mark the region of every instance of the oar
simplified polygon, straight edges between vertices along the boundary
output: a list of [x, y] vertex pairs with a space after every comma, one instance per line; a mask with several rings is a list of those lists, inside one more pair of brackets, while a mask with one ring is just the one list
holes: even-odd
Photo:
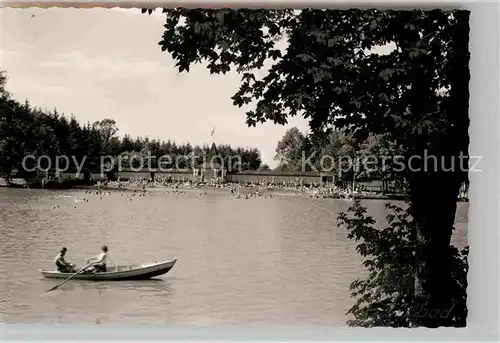
[[85, 266], [69, 277], [59, 284], [53, 287], [46, 291], [46, 292], [50, 292], [58, 288], [71, 279], [77, 275], [81, 273], [86, 269], [93, 264], [95, 263], [93, 261]]

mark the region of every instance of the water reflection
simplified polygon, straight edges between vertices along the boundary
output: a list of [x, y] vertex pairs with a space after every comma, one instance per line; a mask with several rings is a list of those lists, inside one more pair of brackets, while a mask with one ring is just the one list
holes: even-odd
[[120, 281], [121, 282], [113, 281], [102, 281], [98, 282], [92, 281], [82, 283], [81, 286], [84, 290], [90, 290], [94, 289], [102, 293], [110, 289], [113, 291], [133, 291], [140, 295], [160, 295], [168, 297], [172, 292], [171, 280], [155, 279], [150, 280]]

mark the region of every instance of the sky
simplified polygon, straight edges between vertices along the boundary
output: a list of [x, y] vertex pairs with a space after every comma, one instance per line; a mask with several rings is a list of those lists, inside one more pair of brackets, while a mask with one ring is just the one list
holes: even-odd
[[24, 9], [2, 8], [0, 12], [0, 69], [7, 71], [8, 78], [7, 89], [19, 101], [29, 100], [33, 106], [49, 109], [55, 108], [68, 116], [72, 114], [81, 122], [92, 122], [106, 118], [113, 118], [117, 123], [120, 135], [147, 136], [151, 139], [174, 140], [179, 143], [212, 144], [211, 131], [215, 127], [215, 143], [259, 149], [262, 153], [263, 162], [276, 167], [274, 159], [276, 145], [287, 129], [296, 126], [304, 133], [308, 131], [308, 122], [300, 117], [291, 118], [285, 127], [269, 122], [250, 129], [246, 124], [245, 110], [232, 105], [231, 97], [238, 89], [240, 78], [237, 74], [213, 75], [202, 65], [195, 66], [190, 73], [179, 74], [174, 67], [175, 62], [167, 52], [162, 52], [158, 43], [163, 32], [164, 19], [159, 12], [155, 15], [141, 14], [139, 9], [71, 9], [52, 8], [48, 9], [32, 8]]

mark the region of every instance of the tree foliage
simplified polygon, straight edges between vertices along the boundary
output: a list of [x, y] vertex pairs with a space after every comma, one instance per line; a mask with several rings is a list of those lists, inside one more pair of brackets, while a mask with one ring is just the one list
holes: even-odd
[[302, 134], [298, 128], [294, 127], [287, 130], [281, 140], [277, 144], [276, 151], [275, 149], [276, 154], [274, 159], [279, 162], [278, 169], [284, 171], [300, 171], [301, 166], [300, 162], [301, 162], [303, 147], [306, 137]]
[[357, 140], [353, 134], [337, 129], [332, 130], [331, 132], [320, 137], [302, 134], [298, 128], [293, 127], [287, 130], [277, 145], [275, 160], [279, 161], [278, 170], [299, 172], [306, 171], [328, 171], [347, 179], [352, 180], [352, 173], [356, 172], [356, 180], [370, 181], [375, 180], [394, 180], [398, 177], [392, 171], [397, 160], [396, 156], [402, 157], [402, 152], [387, 134], [369, 134], [364, 140]]
[[260, 171], [271, 171], [271, 167], [270, 169], [269, 165], [265, 164], [261, 164], [259, 168], [257, 169]]
[[[251, 125], [270, 120], [284, 125], [287, 117], [299, 114], [310, 119], [311, 129], [318, 131], [334, 126], [351, 128], [361, 134], [389, 132], [404, 144], [413, 136], [428, 136], [431, 142], [442, 139], [444, 133], [461, 128], [453, 128], [444, 120], [436, 120], [442, 112], [452, 118], [452, 113], [446, 113], [451, 101], [449, 92], [453, 78], [453, 38], [468, 19], [468, 13], [463, 11], [428, 11], [326, 10], [306, 9], [301, 11], [287, 10], [237, 10], [183, 9], [163, 9], [166, 14], [165, 32], [159, 43], [162, 49], [171, 53], [180, 72], [189, 70], [191, 64], [206, 61], [211, 74], [227, 73], [233, 69], [242, 74], [241, 87], [233, 97], [234, 104], [240, 107], [255, 100], [255, 109], [247, 112], [247, 123]], [[395, 47], [387, 54], [376, 54], [373, 50], [391, 43]], [[259, 78], [252, 70], [261, 68], [270, 64], [267, 74]], [[416, 98], [422, 90], [415, 87], [417, 76], [428, 98]], [[426, 111], [426, 115], [409, 109], [413, 105]], [[286, 52], [280, 45], [283, 41], [287, 47]]]
[[[409, 208], [403, 208], [393, 204], [386, 204], [387, 216], [387, 227], [380, 229], [375, 227], [375, 220], [367, 214], [366, 208], [361, 205], [360, 201], [356, 200], [347, 213], [341, 213], [338, 218], [338, 225], [347, 228], [349, 238], [358, 242], [356, 249], [359, 254], [365, 258], [363, 265], [368, 269], [369, 275], [363, 280], [356, 280], [352, 282], [350, 287], [353, 297], [358, 298], [355, 304], [347, 313], [353, 316], [348, 322], [351, 326], [373, 327], [380, 326], [403, 327], [409, 327], [418, 322], [417, 316], [429, 315], [416, 296], [415, 283], [415, 276], [417, 263], [418, 241], [416, 235], [416, 224], [411, 215]], [[449, 250], [452, 260], [453, 285], [454, 289], [450, 291], [453, 296], [451, 307], [435, 310], [430, 315], [445, 317], [455, 326], [461, 327], [466, 326], [467, 310], [466, 298], [468, 263], [467, 264], [468, 246], [459, 251], [455, 246], [449, 246]]]

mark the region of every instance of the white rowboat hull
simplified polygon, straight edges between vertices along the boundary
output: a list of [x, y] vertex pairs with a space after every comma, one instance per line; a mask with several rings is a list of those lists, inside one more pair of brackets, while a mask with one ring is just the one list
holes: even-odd
[[[99, 272], [95, 273], [89, 272], [84, 272], [73, 277], [72, 279], [98, 281], [114, 281], [137, 280], [144, 280], [163, 275], [170, 271], [178, 260], [176, 259], [164, 262], [139, 265], [117, 266], [112, 266], [108, 267], [106, 272]], [[66, 279], [73, 275], [72, 273], [63, 273], [56, 271], [40, 270], [42, 277], [54, 279]]]

